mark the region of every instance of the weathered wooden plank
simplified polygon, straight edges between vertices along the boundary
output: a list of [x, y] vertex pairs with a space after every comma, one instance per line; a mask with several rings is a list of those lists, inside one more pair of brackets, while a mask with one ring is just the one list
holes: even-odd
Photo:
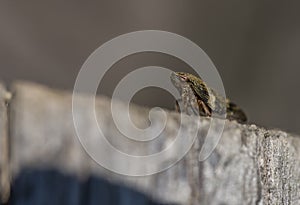
[[9, 154], [9, 149], [8, 144], [9, 146], [8, 129], [8, 122], [7, 107], [7, 103], [10, 99], [10, 93], [7, 92], [5, 88], [1, 83], [0, 86], [0, 194], [0, 200], [6, 202], [9, 196], [10, 187], [9, 170], [8, 162]]
[[[199, 122], [202, 128], [194, 145], [185, 158], [174, 166], [163, 172], [153, 175], [141, 177], [127, 177], [113, 173], [101, 167], [90, 158], [80, 144], [76, 136], [72, 118], [72, 93], [50, 89], [39, 85], [19, 82], [14, 84], [13, 89], [14, 97], [11, 104], [11, 171], [15, 177], [23, 167], [38, 168], [53, 168], [82, 177], [91, 174], [97, 174], [108, 179], [134, 187], [161, 201], [185, 204], [300, 204], [300, 137], [280, 131], [263, 129], [253, 125], [241, 125], [234, 122], [227, 122], [221, 139], [216, 148], [209, 158], [203, 162], [198, 162], [198, 155], [210, 122], [208, 118], [195, 118], [187, 117], [181, 120], [184, 128], [183, 135], [187, 137], [197, 128]], [[110, 100], [100, 96], [96, 101], [97, 120], [102, 123], [103, 130], [113, 145], [117, 147], [122, 147], [122, 151], [134, 154], [139, 153], [148, 154], [160, 149], [173, 139], [178, 130], [180, 115], [167, 111], [168, 119], [166, 123], [166, 127], [161, 134], [163, 140], [154, 142], [150, 145], [137, 143], [124, 138], [122, 134], [118, 131], [110, 114]], [[85, 105], [89, 96], [82, 96], [82, 110], [79, 115], [82, 122], [82, 129], [94, 137], [86, 139], [90, 145], [97, 142], [97, 133], [92, 125], [93, 117], [88, 114]], [[140, 127], [149, 127], [148, 116], [149, 109], [132, 105], [131, 112], [132, 119]], [[125, 161], [117, 161], [109, 150], [98, 149], [98, 154], [105, 156], [112, 163], [120, 163], [126, 169], [134, 169], [139, 168], [146, 171], [157, 165], [153, 164], [137, 167]], [[125, 107], [123, 103], [118, 103], [118, 116], [123, 126], [127, 126]], [[154, 116], [155, 120], [160, 121], [159, 117]]]

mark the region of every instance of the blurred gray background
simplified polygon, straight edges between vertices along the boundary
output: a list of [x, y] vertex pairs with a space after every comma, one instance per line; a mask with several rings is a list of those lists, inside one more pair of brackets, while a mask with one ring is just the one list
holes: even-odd
[[[247, 114], [251, 122], [270, 128], [277, 128], [300, 134], [300, 98], [298, 90], [300, 86], [300, 1], [259, 1], [253, 0], [235, 1], [231, 0], [221, 1], [217, 0], [207, 1], [153, 0], [144, 1], [140, 0], [83, 2], [75, 1], [15, 1], [1, 0], [0, 6], [0, 78], [7, 83], [19, 79], [42, 83], [55, 88], [72, 90], [77, 74], [85, 60], [94, 50], [107, 41], [119, 35], [132, 31], [153, 29], [173, 32], [183, 36], [195, 42], [209, 55], [221, 75], [226, 91], [227, 96], [242, 107]], [[142, 66], [155, 65], [163, 66], [178, 71], [186, 71], [190, 70], [184, 63], [172, 57], [155, 53], [141, 53], [123, 59], [113, 66], [101, 84], [100, 94], [110, 96], [114, 88], [121, 78], [130, 71]], [[141, 91], [135, 96], [134, 102], [147, 106], [159, 106], [173, 110], [173, 100], [170, 95], [162, 90], [149, 88]]]

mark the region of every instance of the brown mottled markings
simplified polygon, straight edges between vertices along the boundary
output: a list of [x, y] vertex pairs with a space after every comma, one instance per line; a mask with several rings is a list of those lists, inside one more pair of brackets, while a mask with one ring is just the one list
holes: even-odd
[[[207, 84], [200, 78], [188, 73], [182, 72], [175, 72], [171, 74], [171, 80], [174, 85], [179, 91], [181, 93], [181, 97], [180, 102], [181, 100], [184, 106], [191, 106], [191, 109], [184, 107], [185, 110], [182, 112], [186, 112], [188, 114], [192, 114], [187, 110], [197, 110], [199, 111], [193, 114], [199, 114], [203, 116], [210, 116], [213, 114], [222, 117], [225, 113], [226, 108], [226, 118], [230, 120], [235, 120], [241, 123], [247, 123], [247, 118], [244, 112], [237, 105], [233, 103], [228, 99], [226, 99], [220, 95], [215, 91], [207, 86]], [[196, 98], [197, 104], [191, 102], [191, 98], [194, 102], [194, 98]], [[180, 109], [177, 101], [176, 111]]]

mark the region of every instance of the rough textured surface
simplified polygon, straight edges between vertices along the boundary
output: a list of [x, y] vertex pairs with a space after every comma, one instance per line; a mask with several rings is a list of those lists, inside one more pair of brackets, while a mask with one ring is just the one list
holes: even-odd
[[[186, 128], [183, 133], [187, 135], [196, 127], [198, 121], [203, 126], [202, 130], [192, 148], [184, 159], [166, 171], [146, 177], [124, 177], [108, 171], [98, 165], [89, 158], [76, 137], [72, 119], [71, 93], [53, 90], [38, 85], [25, 83], [16, 83], [13, 89], [14, 97], [11, 104], [11, 138], [12, 142], [11, 159], [11, 171], [15, 177], [23, 167], [40, 168], [53, 168], [82, 177], [92, 173], [97, 174], [108, 179], [134, 187], [161, 201], [182, 204], [300, 204], [300, 138], [281, 131], [269, 131], [254, 125], [240, 125], [234, 122], [226, 122], [225, 129], [218, 145], [210, 157], [204, 162], [198, 162], [198, 154], [205, 134], [209, 126], [209, 118], [189, 118], [183, 119], [183, 123]], [[105, 124], [104, 131], [111, 137], [111, 141], [116, 147], [127, 142], [118, 139], [122, 137], [114, 125], [110, 113], [110, 101], [102, 97], [96, 100], [97, 117]], [[166, 139], [172, 139], [176, 133], [180, 115], [168, 111], [168, 121], [162, 135]], [[132, 120], [142, 127], [148, 127], [148, 109], [139, 107], [133, 105], [131, 114]], [[128, 144], [126, 151], [133, 153], [151, 153], [167, 142], [161, 141], [156, 144], [139, 146]], [[90, 118], [84, 111], [84, 98], [83, 96], [82, 117], [83, 125], [87, 132], [93, 133], [95, 128], [89, 127]], [[120, 118], [125, 115], [124, 106], [121, 102], [118, 109]], [[98, 151], [108, 157], [112, 156], [103, 150]], [[131, 167], [125, 161], [124, 166]]]
[[8, 126], [7, 107], [7, 103], [8, 99], [10, 96], [2, 84], [0, 84], [0, 194], [1, 192], [0, 197], [1, 201], [5, 201], [8, 199], [9, 195], [9, 185], [10, 187], [9, 181], [8, 156]]

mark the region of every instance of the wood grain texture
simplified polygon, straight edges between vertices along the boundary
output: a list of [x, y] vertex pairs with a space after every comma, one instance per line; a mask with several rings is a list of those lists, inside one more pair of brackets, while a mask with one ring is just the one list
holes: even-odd
[[8, 162], [9, 158], [9, 150], [8, 125], [8, 121], [7, 104], [10, 96], [3, 85], [1, 83], [0, 85], [0, 197], [1, 201], [6, 202], [9, 196], [10, 187], [9, 170]]
[[[199, 152], [210, 123], [209, 118], [197, 118], [187, 117], [183, 119], [184, 135], [188, 136], [196, 127], [199, 122], [202, 128], [193, 146], [186, 156], [179, 163], [165, 171], [154, 175], [142, 177], [127, 177], [113, 173], [101, 167], [90, 158], [80, 144], [76, 136], [72, 118], [72, 96], [70, 92], [61, 91], [30, 83], [19, 82], [14, 84], [13, 89], [14, 96], [11, 103], [10, 115], [11, 143], [11, 171], [15, 177], [24, 167], [47, 169], [45, 168], [54, 168], [63, 172], [76, 175], [82, 179], [87, 175], [95, 174], [105, 178], [137, 189], [162, 202], [171, 202], [181, 204], [300, 204], [300, 137], [277, 130], [268, 130], [252, 125], [241, 125], [235, 122], [227, 121], [222, 137], [213, 153], [203, 162], [198, 161]], [[124, 152], [134, 153], [151, 153], [158, 150], [175, 137], [181, 117], [177, 113], [166, 111], [168, 118], [166, 126], [161, 135], [165, 140], [155, 142], [150, 145], [145, 144], [138, 146], [134, 143], [130, 144], [117, 129], [110, 114], [110, 100], [104, 97], [98, 97], [96, 103], [97, 119], [102, 121], [105, 134], [110, 137], [111, 143], [117, 147], [122, 146]], [[148, 116], [149, 109], [131, 105], [131, 118], [140, 127], [149, 127]], [[86, 132], [91, 134], [95, 133], [95, 128], [90, 126], [90, 122], [95, 119], [86, 113], [84, 104], [86, 96], [82, 96], [82, 111], [80, 115], [82, 119], [82, 125]], [[111, 154], [105, 150], [99, 150], [99, 154], [103, 154], [113, 163], [123, 163], [128, 169], [132, 168], [129, 163], [114, 161]], [[123, 118], [126, 114], [125, 105], [120, 102], [118, 105], [119, 117]], [[124, 127], [128, 122], [124, 121]], [[140, 169], [147, 169], [147, 166]]]

